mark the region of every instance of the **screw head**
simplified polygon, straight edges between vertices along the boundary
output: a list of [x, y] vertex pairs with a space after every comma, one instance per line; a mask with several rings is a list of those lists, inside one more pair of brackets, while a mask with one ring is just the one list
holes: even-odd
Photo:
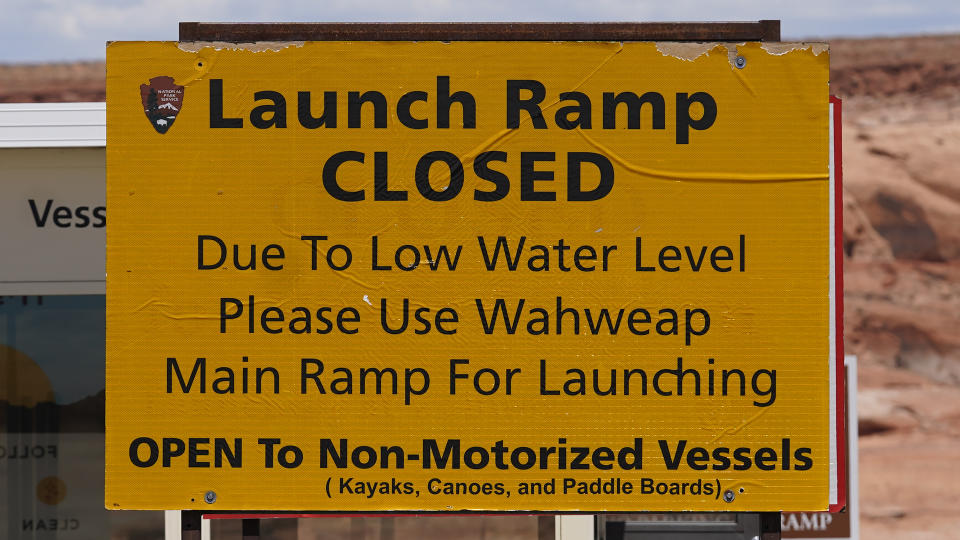
[[735, 498], [735, 492], [729, 489], [724, 492], [723, 497], [724, 501], [728, 503], [729, 503], [733, 502]]
[[742, 56], [737, 56], [735, 59], [735, 66], [739, 69], [741, 69], [745, 67], [746, 63], [746, 58]]
[[213, 504], [217, 499], [217, 495], [214, 491], [210, 490], [212, 491], [207, 491], [204, 496], [204, 501], [209, 504]]

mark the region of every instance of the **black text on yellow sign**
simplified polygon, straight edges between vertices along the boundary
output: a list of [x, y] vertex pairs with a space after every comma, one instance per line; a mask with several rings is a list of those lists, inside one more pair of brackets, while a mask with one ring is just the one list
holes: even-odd
[[108, 136], [107, 493], [107, 508], [215, 508], [237, 510], [812, 510], [826, 507], [829, 471], [828, 392], [830, 234], [827, 111], [827, 54], [816, 46], [730, 45], [749, 62], [734, 66], [727, 45], [632, 43], [308, 43], [261, 47], [163, 43], [116, 43], [108, 47]]

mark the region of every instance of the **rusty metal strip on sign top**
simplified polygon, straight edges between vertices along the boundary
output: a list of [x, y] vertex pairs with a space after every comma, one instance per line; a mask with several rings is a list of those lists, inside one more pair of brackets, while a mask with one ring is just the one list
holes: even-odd
[[780, 41], [780, 20], [761, 20], [736, 22], [621, 22], [607, 23], [558, 22], [412, 23], [234, 23], [180, 22], [178, 38], [182, 41], [218, 41], [237, 42], [260, 41], [405, 41], [428, 40], [451, 41], [743, 41]]

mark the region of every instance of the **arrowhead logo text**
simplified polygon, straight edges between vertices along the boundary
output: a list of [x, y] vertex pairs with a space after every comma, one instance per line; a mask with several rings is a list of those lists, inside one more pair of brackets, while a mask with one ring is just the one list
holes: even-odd
[[147, 119], [158, 133], [163, 134], [169, 130], [181, 109], [184, 95], [184, 87], [175, 84], [173, 77], [159, 76], [150, 79], [150, 84], [141, 84], [140, 89], [141, 97]]

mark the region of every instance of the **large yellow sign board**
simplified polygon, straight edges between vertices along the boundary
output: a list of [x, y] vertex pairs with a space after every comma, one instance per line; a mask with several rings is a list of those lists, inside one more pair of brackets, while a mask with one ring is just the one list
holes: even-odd
[[829, 452], [830, 198], [828, 171], [828, 54], [818, 46], [626, 43], [309, 42], [263, 45], [112, 43], [108, 52], [107, 422], [106, 507], [119, 509], [478, 510], [612, 511], [669, 510], [818, 510], [828, 505]]

